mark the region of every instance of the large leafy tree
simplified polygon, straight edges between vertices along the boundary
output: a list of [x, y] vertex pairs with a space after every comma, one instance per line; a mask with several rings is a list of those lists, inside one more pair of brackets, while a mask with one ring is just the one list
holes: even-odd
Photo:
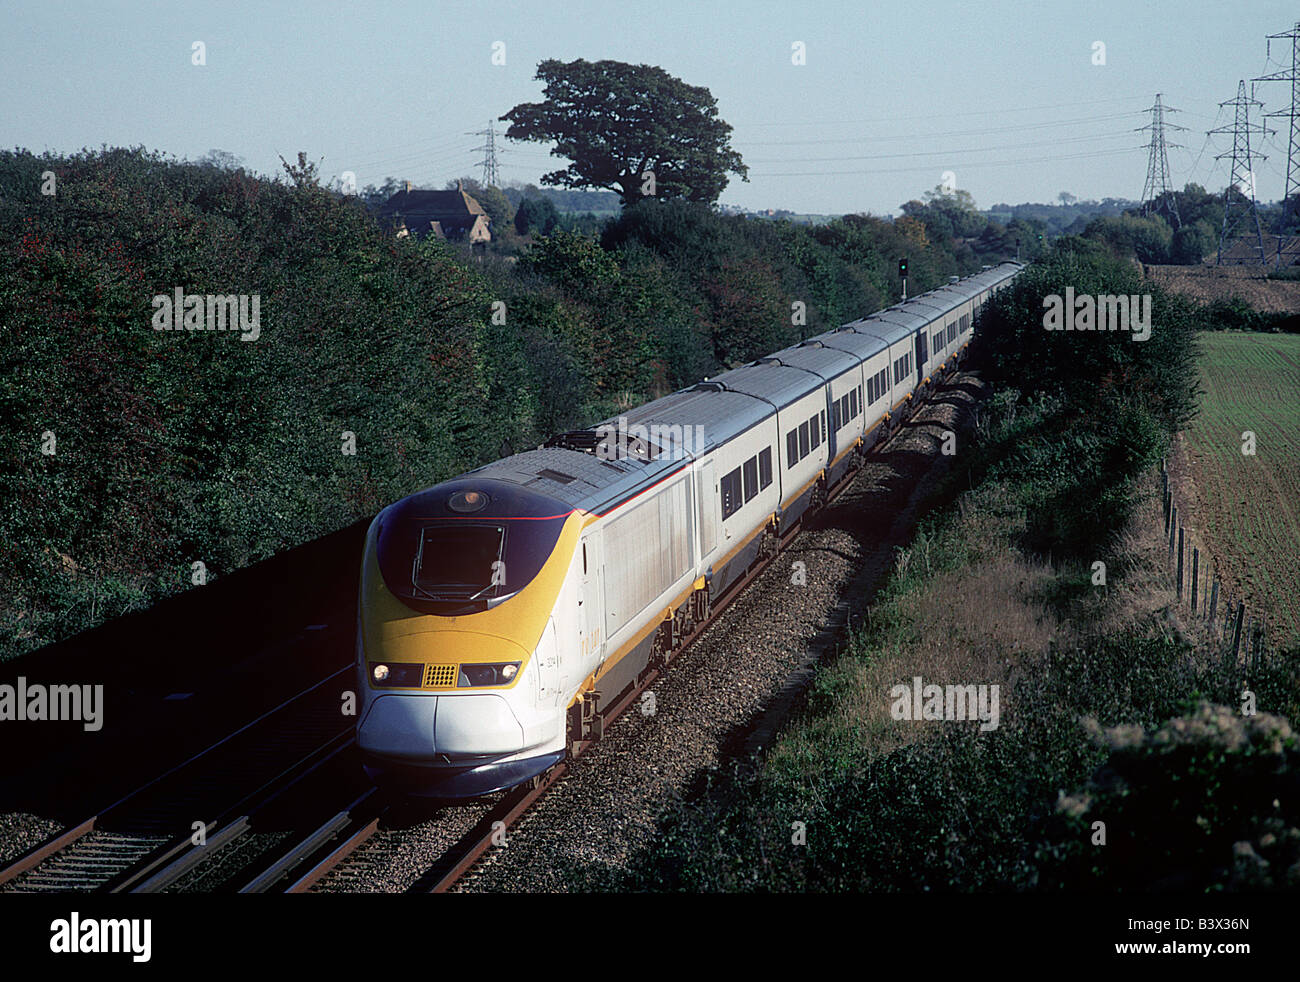
[[540, 63], [535, 77], [545, 83], [545, 102], [519, 104], [500, 118], [511, 123], [505, 135], [511, 139], [556, 143], [553, 153], [573, 161], [568, 167], [542, 176], [542, 184], [576, 188], [597, 188], [618, 192], [626, 206], [650, 195], [714, 203], [727, 184], [727, 174], [734, 173], [747, 180], [747, 168], [729, 143], [731, 127], [717, 116], [716, 101], [705, 87], [690, 86], [657, 67], [605, 60], [562, 62], [551, 58]]

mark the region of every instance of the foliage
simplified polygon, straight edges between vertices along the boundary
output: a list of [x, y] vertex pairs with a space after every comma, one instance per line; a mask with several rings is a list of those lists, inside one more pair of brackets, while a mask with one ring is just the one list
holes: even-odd
[[534, 232], [539, 232], [544, 235], [550, 235], [560, 224], [560, 216], [550, 199], [529, 197], [520, 200], [514, 219], [516, 229], [520, 235], [527, 235]]
[[[1052, 814], [1042, 822], [1037, 855], [1042, 888], [1057, 890], [1155, 891], [1294, 890], [1300, 887], [1300, 799], [1295, 790], [1300, 769], [1300, 744], [1286, 719], [1266, 712], [1246, 717], [1233, 708], [1202, 702], [1194, 712], [1150, 730], [1131, 724], [1102, 728], [1094, 718], [1085, 721], [1095, 741], [1110, 752], [1107, 760], [1077, 792], [1060, 795]], [[1093, 844], [1098, 820], [1107, 832], [1104, 848]]]
[[1122, 216], [1097, 218], [1088, 224], [1083, 235], [1108, 245], [1117, 256], [1133, 256], [1141, 262], [1151, 264], [1163, 264], [1169, 262], [1173, 236], [1173, 231], [1163, 217], [1156, 215], [1145, 218], [1127, 214]]
[[[991, 382], [1018, 387], [1027, 393], [1048, 393], [1060, 396], [1074, 412], [1093, 416], [1100, 428], [1109, 427], [1116, 407], [1135, 395], [1170, 433], [1181, 428], [1193, 417], [1195, 402], [1195, 330], [1201, 326], [1196, 306], [1143, 280], [1136, 268], [1110, 257], [1096, 242], [1071, 238], [1058, 243], [1050, 258], [1027, 269], [1012, 286], [995, 298], [980, 320], [981, 346]], [[1076, 296], [1151, 296], [1151, 336], [1140, 342], [1132, 331], [1047, 331], [1043, 324], [1049, 296], [1064, 298], [1068, 288]]]
[[[396, 498], [495, 457], [501, 440], [520, 423], [489, 408], [489, 353], [484, 346], [488, 298], [481, 279], [436, 243], [396, 242], [381, 233], [359, 203], [322, 190], [306, 157], [286, 167], [291, 185], [203, 165], [178, 164], [142, 150], [111, 150], [63, 157], [16, 152], [0, 154], [0, 223], [16, 246], [0, 256], [0, 484], [5, 540], [0, 547], [0, 577], [8, 586], [0, 603], [0, 623], [15, 650], [36, 645], [157, 594], [189, 586], [190, 563], [201, 560], [215, 577], [357, 519]], [[153, 296], [171, 296], [177, 287], [186, 293], [259, 297], [260, 336], [247, 342], [234, 332], [165, 332], [152, 329]], [[45, 170], [57, 175], [56, 195], [39, 194]], [[342, 454], [344, 430], [356, 434], [357, 455]], [[46, 431], [56, 438], [52, 456], [41, 452]]]
[[1190, 265], [1197, 265], [1207, 256], [1215, 252], [1218, 242], [1218, 234], [1208, 221], [1201, 219], [1191, 224], [1184, 224], [1174, 232], [1171, 243], [1170, 260], [1173, 264]]
[[[690, 86], [657, 67], [604, 60], [591, 63], [581, 59], [566, 63], [550, 59], [540, 62], [535, 78], [545, 83], [545, 102], [519, 104], [501, 118], [512, 123], [505, 135], [510, 139], [556, 143], [555, 152], [573, 161], [568, 167], [542, 176], [542, 183], [573, 188], [601, 188], [618, 192], [624, 204], [632, 204], [651, 193], [656, 197], [712, 203], [726, 187], [728, 172], [747, 180], [747, 169], [728, 141], [731, 127], [718, 117], [715, 99], [705, 87]], [[646, 192], [646, 173], [653, 173], [653, 192]]]

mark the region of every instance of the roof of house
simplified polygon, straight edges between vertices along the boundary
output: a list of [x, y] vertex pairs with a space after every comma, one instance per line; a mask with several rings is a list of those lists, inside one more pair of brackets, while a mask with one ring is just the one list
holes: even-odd
[[472, 196], [460, 189], [443, 191], [421, 190], [403, 190], [396, 193], [381, 206], [378, 217], [382, 220], [401, 218], [409, 228], [418, 227], [427, 228], [429, 223], [437, 221], [444, 229], [470, 227], [477, 217], [486, 215], [484, 209]]

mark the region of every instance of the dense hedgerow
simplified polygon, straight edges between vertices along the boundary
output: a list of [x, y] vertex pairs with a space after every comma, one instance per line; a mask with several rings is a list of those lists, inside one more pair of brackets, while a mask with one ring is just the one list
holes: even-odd
[[[1183, 299], [1150, 286], [1132, 265], [1115, 259], [1093, 243], [1071, 238], [1060, 243], [1050, 258], [1031, 267], [991, 303], [979, 319], [979, 366], [988, 380], [1005, 393], [1020, 392], [1040, 410], [1031, 427], [1028, 418], [1013, 426], [998, 451], [986, 456], [988, 478], [1013, 478], [1024, 485], [1030, 516], [1022, 544], [1035, 553], [1083, 556], [1093, 554], [1124, 522], [1129, 513], [1135, 479], [1164, 453], [1170, 436], [1194, 418], [1197, 394], [1195, 330], [1199, 327], [1198, 309]], [[1068, 286], [1077, 295], [1152, 295], [1150, 337], [1140, 342], [1127, 332], [1049, 332], [1043, 328], [1044, 297], [1065, 295]]]

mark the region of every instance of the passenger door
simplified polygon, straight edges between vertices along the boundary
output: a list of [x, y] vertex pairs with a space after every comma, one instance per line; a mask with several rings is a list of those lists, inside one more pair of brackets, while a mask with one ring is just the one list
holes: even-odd
[[579, 591], [579, 650], [582, 662], [581, 676], [589, 674], [592, 668], [600, 662], [604, 642], [603, 629], [603, 581], [599, 534], [591, 533], [581, 539], [580, 546], [582, 568]]
[[542, 642], [538, 647], [539, 705], [547, 706], [556, 704], [560, 693], [559, 679], [560, 671], [560, 652], [556, 627], [554, 617], [549, 617], [545, 628]]
[[717, 543], [718, 497], [714, 479], [714, 465], [712, 460], [705, 462], [698, 472], [697, 493], [696, 497], [700, 516], [700, 535], [701, 561], [706, 558], [715, 550]]

